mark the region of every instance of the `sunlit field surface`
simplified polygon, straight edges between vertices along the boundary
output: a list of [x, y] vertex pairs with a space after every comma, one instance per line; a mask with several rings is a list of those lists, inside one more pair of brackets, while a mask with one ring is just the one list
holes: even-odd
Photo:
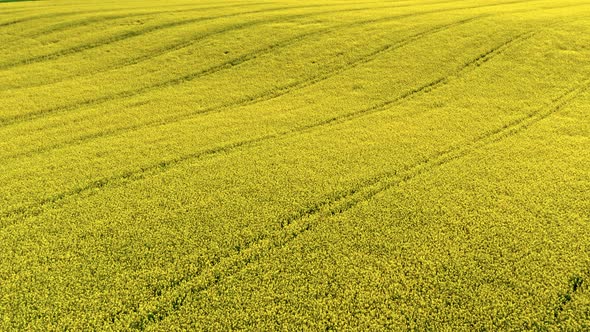
[[0, 331], [174, 330], [360, 330], [472, 331], [477, 330], [581, 331], [590, 329], [590, 3], [586, 0], [323, 0], [80, 1], [66, 0], [20, 1], [0, 1]]

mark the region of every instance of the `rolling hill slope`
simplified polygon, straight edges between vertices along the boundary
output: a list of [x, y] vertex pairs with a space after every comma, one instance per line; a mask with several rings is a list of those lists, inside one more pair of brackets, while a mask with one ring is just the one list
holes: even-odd
[[554, 0], [244, 1], [97, 1], [45, 0], [0, 3], [0, 246], [0, 330], [7, 330], [367, 330], [590, 330], [590, 149], [590, 3], [583, 0]]

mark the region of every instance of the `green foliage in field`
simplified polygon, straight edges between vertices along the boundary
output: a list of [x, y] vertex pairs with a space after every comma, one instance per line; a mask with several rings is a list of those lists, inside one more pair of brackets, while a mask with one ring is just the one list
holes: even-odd
[[0, 0], [0, 3], [13, 2], [17, 2], [32, 1], [38, 1], [36, 0]]
[[590, 330], [590, 142], [590, 6], [585, 0], [487, 1], [412, 0], [398, 1], [124, 1], [114, 2], [51, 0], [1, 5], [0, 12], [0, 228], [0, 330], [312, 330], [498, 330], [573, 331]]

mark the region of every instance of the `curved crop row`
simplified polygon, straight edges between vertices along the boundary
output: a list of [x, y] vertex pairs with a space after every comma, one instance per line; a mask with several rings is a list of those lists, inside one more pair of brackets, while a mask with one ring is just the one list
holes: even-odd
[[[290, 135], [294, 135], [311, 130], [317, 130], [327, 125], [349, 121], [376, 112], [386, 110], [393, 106], [420, 94], [429, 92], [448, 83], [452, 77], [456, 77], [470, 69], [478, 67], [516, 42], [532, 37], [533, 33], [525, 33], [510, 39], [482, 55], [476, 57], [464, 65], [457, 71], [445, 77], [434, 80], [420, 87], [412, 89], [393, 99], [376, 104], [370, 107], [337, 117], [330, 118], [319, 122], [272, 135], [268, 135], [223, 146], [178, 157], [172, 160], [162, 161], [152, 165], [145, 166], [137, 171], [129, 171], [109, 178], [105, 178], [89, 183], [84, 186], [46, 198], [34, 205], [7, 211], [2, 214], [7, 218], [13, 218], [18, 215], [25, 215], [29, 216], [41, 213], [46, 206], [56, 203], [64, 199], [93, 190], [100, 189], [108, 185], [114, 185], [143, 178], [145, 174], [154, 175], [180, 163], [226, 152], [236, 149], [254, 145], [261, 142]], [[8, 225], [0, 225], [4, 227]]]

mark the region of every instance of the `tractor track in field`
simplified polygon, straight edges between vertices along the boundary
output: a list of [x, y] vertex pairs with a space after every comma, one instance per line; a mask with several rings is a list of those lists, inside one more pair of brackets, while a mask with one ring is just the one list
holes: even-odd
[[[250, 2], [246, 4], [239, 2], [228, 3], [222, 2], [223, 5], [200, 7], [192, 7], [187, 9], [171, 10], [165, 10], [159, 11], [128, 14], [104, 16], [89, 18], [73, 22], [67, 22], [53, 25], [46, 29], [29, 34], [22, 35], [25, 37], [37, 37], [55, 32], [59, 32], [75, 28], [89, 25], [93, 23], [102, 22], [119, 19], [163, 14], [172, 14], [189, 12], [203, 10], [219, 9], [231, 7], [248, 7], [258, 5], [271, 5], [278, 4], [278, 2]], [[350, 4], [351, 3], [333, 3], [322, 5], [305, 6], [307, 7], [317, 7], [334, 6]], [[437, 3], [428, 3], [424, 5], [433, 5], [443, 4], [451, 2], [455, 2], [458, 0], [447, 0]], [[404, 4], [394, 7], [397, 8], [419, 6], [414, 3], [410, 4]], [[355, 4], [366, 4], [373, 3], [370, 1], [368, 2], [355, 2]]]
[[[165, 14], [170, 14], [203, 10], [215, 9], [231, 7], [242, 7], [258, 5], [271, 5], [278, 4], [278, 2], [267, 2], [249, 3], [245, 4], [241, 2], [212, 2], [208, 4], [216, 6], [195, 7], [191, 4], [187, 5], [172, 5], [175, 7], [182, 7], [191, 6], [190, 8], [184, 9], [158, 10], [160, 11], [133, 13], [134, 14], [108, 15], [80, 20], [73, 22], [66, 22], [52, 25], [40, 31], [22, 35], [22, 37], [38, 37], [43, 35], [89, 25], [93, 23], [132, 17]], [[6, 22], [0, 22], [0, 27], [7, 26], [23, 22], [46, 18], [53, 18], [53, 15], [65, 16], [92, 13], [104, 13], [104, 10], [92, 10], [90, 11], [85, 11], [58, 13], [40, 15], [36, 15]], [[437, 5], [456, 2], [459, 0], [448, 0], [419, 4], [414, 3], [406, 4], [402, 3], [410, 1], [408, 0], [397, 2], [402, 4], [390, 8], [400, 8], [407, 7]], [[111, 10], [112, 11], [137, 10], [142, 10], [156, 8], [162, 8], [164, 5], [153, 7], [142, 7]], [[351, 4], [346, 2], [342, 2], [323, 5], [307, 5], [306, 7], [334, 6]], [[0, 14], [6, 15], [21, 12], [27, 12], [31, 9], [13, 11], [9, 13], [4, 12]], [[375, 1], [364, 1], [362, 2], [355, 2], [355, 4], [383, 3]]]
[[[242, 58], [254, 54], [250, 53], [234, 59], [198, 72], [189, 74], [169, 80], [134, 90], [129, 90], [67, 105], [60, 106], [5, 118], [0, 120], [0, 128], [6, 127], [12, 124], [25, 122], [36, 119], [45, 115], [60, 112], [72, 111], [89, 106], [93, 106], [105, 103], [111, 101], [141, 95], [159, 88], [171, 86], [177, 84], [184, 83], [216, 72], [220, 70], [230, 68], [255, 58], [255, 55], [249, 59], [243, 60]], [[186, 114], [200, 114], [212, 112], [216, 108], [224, 109], [228, 107], [236, 107], [249, 104], [255, 99], [260, 98], [260, 101], [271, 99], [265, 96], [276, 92], [276, 87], [271, 90], [267, 91], [255, 96], [247, 96], [240, 100], [229, 103], [200, 110], [196, 112], [191, 112]], [[430, 14], [442, 12], [440, 10], [433, 11], [405, 14], [372, 20], [348, 23], [338, 28], [344, 28], [391, 20]], [[296, 36], [291, 40], [295, 42], [299, 41], [307, 36], [312, 36], [318, 34], [318, 32], [311, 32], [300, 36]], [[467, 8], [478, 8], [492, 6], [496, 6], [497, 4], [492, 5], [476, 6]], [[330, 32], [330, 28], [325, 29], [321, 29], [319, 33], [325, 33]], [[444, 9], [446, 11], [464, 10], [464, 8]], [[93, 137], [100, 137], [98, 134], [88, 135], [89, 140]], [[271, 46], [266, 46], [266, 49], [274, 49], [279, 48]], [[290, 89], [290, 84], [279, 89]], [[365, 9], [345, 9], [345, 11], [358, 10], [366, 10]], [[210, 70], [214, 68], [220, 69], [216, 71]], [[483, 14], [477, 17], [486, 17]], [[514, 1], [513, 3], [523, 2], [521, 1]], [[224, 29], [224, 31], [217, 33], [222, 33], [228, 31]], [[289, 41], [283, 41], [285, 44]]]
[[114, 15], [95, 16], [95, 17], [81, 19], [76, 21], [65, 22], [53, 25], [41, 30], [31, 33], [22, 35], [21, 37], [36, 38], [58, 32], [61, 32], [80, 27], [88, 26], [95, 23], [100, 23], [120, 19], [124, 19], [141, 17], [154, 15], [186, 13], [196, 11], [204, 11], [227, 8], [229, 7], [233, 8], [238, 7], [249, 7], [259, 5], [272, 4], [274, 3], [258, 2], [253, 2], [249, 3], [234, 3], [223, 5], [204, 7], [195, 7], [187, 9], [171, 10], [165, 10], [150, 12], [144, 12]]
[[[109, 95], [87, 100], [85, 100], [68, 105], [64, 105], [13, 116], [0, 119], [0, 128], [6, 127], [12, 124], [25, 122], [36, 119], [48, 114], [71, 111], [86, 107], [94, 106], [115, 100], [118, 100], [143, 94], [156, 89], [173, 85], [175, 80], [179, 80], [183, 83], [206, 75], [197, 76], [200, 73], [206, 72], [211, 68], [192, 73], [163, 82], [158, 83], [134, 90], [128, 90]], [[493, 4], [491, 5], [476, 6], [465, 8], [456, 8], [398, 15], [390, 17], [360, 22], [353, 22], [339, 27], [342, 28], [349, 26], [361, 25], [378, 22], [430, 14], [437, 13], [444, 11], [451, 11], [494, 6], [499, 4]], [[171, 46], [175, 49], [167, 49], [157, 52], [152, 56], [145, 56], [138, 62], [122, 65], [125, 66], [145, 61], [159, 55], [178, 50], [189, 46], [177, 44]], [[212, 67], [230, 66], [232, 67], [244, 62], [239, 60], [248, 54]], [[216, 34], [220, 34], [234, 29], [222, 29], [222, 31], [218, 31], [203, 35], [198, 39], [201, 40]], [[307, 16], [325, 14], [325, 12], [297, 15], [295, 16]], [[552, 8], [543, 8], [546, 9], [565, 8], [573, 6], [556, 6]], [[367, 10], [364, 8], [356, 9], [346, 9], [343, 11], [348, 11]], [[300, 37], [297, 36], [293, 38], [296, 43]], [[218, 108], [226, 108], [229, 106], [221, 105]], [[525, 1], [513, 1], [512, 3], [527, 2]], [[258, 96], [244, 98], [250, 99], [257, 98]], [[190, 114], [199, 114], [199, 112], [193, 112]], [[314, 35], [314, 32], [310, 32], [309, 35]], [[326, 33], [323, 28], [321, 33]], [[276, 20], [281, 20], [286, 18], [280, 18]], [[237, 101], [229, 104], [239, 103]], [[483, 17], [487, 15], [479, 15]], [[266, 23], [270, 22], [267, 19]], [[185, 42], [180, 43], [185, 45]], [[89, 136], [95, 136], [95, 134]]]
[[[302, 201], [306, 206], [291, 213], [280, 212], [273, 215], [268, 232], [254, 233], [237, 247], [226, 247], [220, 256], [210, 260], [210, 266], [191, 268], [181, 264], [171, 280], [157, 280], [163, 283], [148, 289], [147, 295], [141, 292], [133, 296], [133, 301], [115, 303], [112, 310], [101, 308], [88, 324], [95, 324], [115, 330], [144, 329], [159, 329], [193, 308], [207, 303], [208, 296], [259, 269], [264, 263], [318, 231], [319, 226], [327, 224], [334, 218], [345, 218], [342, 214], [378, 199], [383, 199], [383, 195], [403, 189], [433, 174], [444, 174], [459, 164], [468, 164], [482, 155], [486, 155], [502, 146], [510, 146], [521, 141], [529, 129], [542, 133], [546, 130], [545, 125], [552, 122], [575, 101], [590, 91], [590, 79], [569, 83], [575, 86], [555, 91], [559, 93], [558, 97], [544, 100], [531, 110], [517, 112], [517, 119], [501, 123], [488, 129], [471, 131], [468, 139], [440, 144], [428, 155], [407, 161], [405, 166], [391, 167], [386, 171], [348, 182], [343, 190], [328, 192], [317, 200], [306, 199]], [[248, 147], [268, 147], [260, 143], [281, 144], [279, 139], [349, 121], [381, 111], [397, 111], [393, 106], [418, 97], [462, 79], [465, 74], [491, 63], [516, 45], [520, 45], [536, 35], [537, 31], [527, 31], [500, 43], [480, 54], [474, 53], [469, 61], [460, 63], [426, 84], [411, 89], [392, 99], [307, 125], [293, 126], [288, 130], [274, 134], [251, 138], [234, 143], [218, 142], [224, 145], [177, 157], [147, 166], [139, 171], [131, 171], [91, 183], [81, 188], [52, 197], [37, 207], [13, 210], [18, 214], [29, 216], [42, 213], [54, 204], [61, 208], [61, 201], [80, 194], [84, 200], [94, 194], [94, 189], [123, 187], [130, 182], [164, 173], [169, 168], [189, 160], [212, 157], [239, 150], [246, 153]], [[582, 282], [586, 291], [589, 272], [585, 271], [571, 276], [569, 284], [554, 292], [555, 299], [549, 299], [545, 319], [542, 323], [558, 326], [564, 318], [564, 314], [575, 305], [576, 297], [581, 296]], [[196, 252], [177, 257], [177, 263], [188, 262], [197, 257]], [[384, 46], [370, 53], [376, 57], [388, 50]], [[0, 211], [0, 230], [4, 229], [4, 222]], [[429, 111], [420, 109], [408, 114], [414, 114]], [[293, 86], [285, 94], [299, 89]], [[268, 99], [249, 101], [254, 104]], [[308, 86], [318, 83], [311, 79]], [[499, 70], [509, 68], [502, 64]], [[41, 219], [26, 222], [38, 223]], [[350, 66], [340, 72], [356, 67]]]
[[[125, 183], [143, 178], [146, 174], [156, 171], [157, 174], [173, 166], [190, 160], [197, 159], [233, 151], [241, 147], [251, 146], [266, 141], [317, 129], [327, 125], [349, 121], [373, 113], [386, 110], [395, 104], [402, 102], [420, 94], [427, 93], [448, 83], [452, 77], [457, 76], [471, 67], [478, 67], [499, 54], [517, 40], [521, 40], [532, 37], [533, 33], [528, 32], [512, 38], [487, 52], [483, 53], [467, 63], [460, 69], [453, 74], [432, 81], [422, 86], [409, 91], [392, 100], [380, 103], [368, 108], [308, 125], [297, 127], [292, 130], [270, 135], [253, 138], [208, 149], [186, 155], [166, 161], [161, 161], [155, 164], [141, 168], [136, 171], [130, 171], [114, 176], [94, 181], [85, 186], [40, 200], [36, 204], [9, 210], [0, 214], [1, 218], [8, 218], [18, 215], [34, 216], [42, 213], [46, 205], [54, 204], [64, 199], [120, 182]], [[8, 224], [0, 224], [0, 230], [10, 225]]]
[[486, 133], [467, 143], [453, 147], [407, 167], [399, 171], [387, 172], [366, 180], [344, 192], [333, 195], [322, 202], [315, 204], [284, 220], [278, 220], [281, 230], [270, 236], [258, 239], [249, 244], [243, 249], [218, 260], [212, 267], [193, 276], [185, 276], [159, 296], [155, 296], [147, 303], [138, 304], [133, 312], [122, 312], [128, 319], [112, 316], [111, 321], [120, 323], [130, 328], [143, 330], [147, 326], [163, 320], [181, 308], [192, 294], [197, 294], [214, 286], [226, 277], [236, 275], [242, 271], [251, 263], [257, 261], [269, 251], [283, 247], [309, 230], [324, 219], [343, 213], [387, 190], [407, 182], [421, 175], [435, 170], [444, 165], [467, 156], [474, 151], [504, 140], [515, 135], [564, 108], [573, 100], [590, 89], [590, 79], [580, 85], [565, 92], [547, 107], [538, 110]]
[[[216, 32], [209, 34], [200, 33], [192, 38], [169, 45], [153, 51], [148, 54], [125, 60], [113, 66], [103, 69], [96, 70], [64, 79], [45, 83], [16, 87], [11, 87], [0, 89], [1, 92], [52, 85], [62, 82], [66, 82], [71, 80], [117, 70], [133, 65], [135, 65], [166, 54], [188, 48], [197, 42], [214, 35], [245, 28], [293, 19], [312, 17], [315, 15], [320, 15], [339, 12], [344, 12], [359, 11], [384, 8], [385, 9], [408, 7], [410, 5], [397, 5], [393, 6], [353, 8], [342, 9], [334, 11], [328, 11], [279, 17], [272, 19], [265, 19], [252, 21], [252, 24], [247, 25], [243, 23], [236, 25], [231, 29], [221, 29]], [[302, 8], [314, 8], [321, 5], [309, 6], [305, 6], [269, 9], [263, 11], [273, 11]], [[216, 18], [223, 18], [233, 16], [249, 14], [254, 12], [243, 12], [241, 13], [227, 14]], [[61, 55], [57, 54], [54, 58], [46, 60], [58, 59]], [[437, 4], [443, 4], [447, 2], [455, 2], [456, 0], [446, 1]], [[424, 13], [426, 14], [439, 12], [439, 10]], [[41, 63], [44, 56], [39, 56]], [[110, 43], [95, 46], [97, 47], [110, 44]], [[3, 66], [0, 63], [0, 71]], [[409, 16], [415, 14], [405, 14]], [[482, 7], [490, 6], [489, 4]], [[261, 11], [254, 11], [259, 13]]]
[[[0, 70], [5, 70], [14, 68], [20, 66], [43, 62], [78, 53], [99, 47], [126, 40], [132, 38], [141, 36], [150, 33], [178, 27], [190, 24], [243, 15], [253, 14], [292, 9], [296, 7], [276, 7], [269, 9], [262, 9], [258, 10], [213, 16], [200, 17], [168, 22], [121, 33], [111, 36], [64, 49], [45, 54], [0, 64]], [[251, 22], [246, 22], [223, 28], [222, 30], [226, 31], [246, 25]], [[308, 6], [299, 6], [303, 8]]]
[[[155, 32], [201, 22], [246, 15], [288, 10], [307, 8], [314, 8], [327, 5], [307, 5], [303, 6], [289, 6], [269, 8], [214, 16], [193, 18], [176, 21], [168, 22], [121, 33], [111, 36], [46, 54], [40, 55], [5, 63], [0, 64], [0, 70], [8, 70], [20, 66], [43, 62], [67, 56], [140, 36]], [[240, 23], [224, 27], [220, 29], [200, 35], [195, 41], [200, 40], [209, 36], [263, 24], [271, 22], [308, 17], [316, 15], [329, 14], [367, 10], [375, 10], [391, 8], [397, 8], [397, 6], [382, 6], [378, 7], [349, 8], [301, 14], [282, 16], [275, 19], [269, 19], [267, 18]], [[171, 51], [187, 47], [183, 42], [180, 46], [175, 46]]]
[[[123, 11], [140, 10], [146, 9], [168, 7], [165, 4], [160, 6], [125, 8], [121, 8], [109, 10], [106, 11], [101, 9], [95, 10], [85, 10], [65, 12], [60, 12], [48, 14], [38, 14], [20, 18], [13, 20], [4, 22], [0, 22], [0, 28], [16, 24], [33, 21], [40, 19], [53, 18], [67, 16], [73, 16], [81, 14], [108, 13]], [[177, 12], [207, 9], [209, 7], [190, 7], [192, 8], [177, 10], [173, 9], [166, 11], [157, 11], [152, 13], [170, 13]], [[171, 5], [174, 7], [194, 6], [192, 4], [190, 5]], [[35, 36], [36, 32], [28, 35], [26, 34], [22, 37]], [[260, 4], [274, 4], [274, 2], [265, 2]], [[22, 10], [19, 12], [25, 12], [31, 10]], [[233, 3], [237, 6], [240, 6], [239, 3]], [[50, 26], [47, 31], [51, 30]], [[212, 5], [216, 3], [208, 3]], [[151, 13], [146, 13], [147, 16]], [[33, 9], [39, 9], [38, 7]], [[123, 16], [118, 18], [124, 18]], [[60, 26], [63, 24], [57, 24]]]
[[[93, 13], [102, 12], [100, 13], [112, 12], [141, 9], [148, 8], [165, 8], [172, 7], [177, 8], [182, 7], [193, 6], [193, 4], [171, 4], [173, 5], [165, 4], [161, 4], [157, 6], [144, 7], [146, 6], [138, 7], [121, 7], [110, 9], [105, 9], [85, 10], [81, 12], [86, 13]], [[43, 6], [38, 6], [26, 8], [16, 8], [9, 12], [4, 12], [0, 13], [0, 15], [11, 14], [19, 12], [30, 12], [32, 11], [59, 8], [60, 5], [52, 4]], [[227, 3], [223, 1], [214, 2], [212, 1], [207, 4], [211, 5]], [[81, 7], [85, 7], [85, 5], [80, 3], [76, 5], [76, 9], [81, 9]], [[75, 13], [73, 12], [67, 12], [70, 13]]]
[[[93, 106], [116, 100], [127, 98], [144, 94], [162, 87], [171, 86], [182, 83], [188, 80], [193, 80], [242, 63], [255, 58], [256, 53], [261, 54], [268, 52], [269, 50], [278, 48], [271, 45], [263, 49], [225, 62], [214, 66], [178, 77], [173, 78], [166, 81], [157, 83], [133, 90], [128, 90], [96, 98], [61, 106], [44, 109], [37, 111], [5, 118], [0, 120], [0, 128], [11, 124], [24, 122], [38, 118], [42, 116], [59, 112], [64, 112], [76, 110], [88, 106]], [[227, 29], [219, 30], [213, 33], [203, 34], [199, 39], [199, 41], [215, 34], [219, 34], [236, 29], [246, 27], [245, 23], [238, 26], [234, 26], [234, 29]], [[282, 42], [288, 45], [302, 39], [300, 35]]]
[[[4, 11], [0, 13], [0, 18], [4, 18], [6, 16], [12, 15], [14, 14], [30, 12], [30, 9], [15, 9], [17, 10], [8, 11]], [[2, 3], [1, 1], [0, 4]]]
[[[322, 201], [314, 204], [302, 210], [290, 217], [279, 221], [279, 226], [284, 229], [290, 227], [293, 223], [322, 211], [328, 206], [337, 204], [347, 198], [353, 197], [362, 191], [363, 188], [369, 188], [378, 184], [384, 177], [396, 175], [392, 173], [365, 180], [358, 185], [346, 191], [340, 193], [336, 193]], [[419, 88], [414, 89], [399, 97], [389, 103], [384, 103], [361, 111], [335, 118], [330, 119], [318, 124], [300, 128], [299, 132], [318, 128], [329, 124], [351, 120], [360, 116], [380, 110], [384, 110], [393, 103], [410, 98], [421, 93], [426, 93], [434, 89], [439, 86], [446, 84], [449, 80], [450, 76], [445, 77], [431, 82]], [[522, 40], [524, 36], [530, 37], [531, 33], [525, 33], [510, 40], [475, 58], [464, 65], [463, 70], [458, 71], [456, 74], [460, 74], [465, 68], [476, 67], [488, 61], [490, 57], [517, 40]], [[429, 162], [433, 158], [437, 158], [451, 153], [455, 149], [451, 149], [444, 152], [437, 154], [430, 159], [421, 162], [408, 169], [411, 170]], [[354, 205], [349, 202], [335, 209], [329, 211], [340, 213], [350, 208], [359, 202], [353, 201]], [[189, 276], [185, 276], [174, 283], [164, 290], [170, 290], [192, 278]], [[185, 298], [179, 297], [172, 301], [172, 308], [176, 308], [183, 303]], [[245, 251], [259, 242], [266, 239], [256, 239], [252, 242], [245, 244]], [[162, 316], [158, 313], [146, 313], [147, 321]], [[142, 327], [146, 321], [139, 320], [134, 323], [134, 327]], [[228, 259], [228, 256], [220, 258], [218, 261], [211, 262], [214, 266], [224, 259]], [[305, 231], [311, 228], [307, 225], [301, 229]], [[118, 319], [115, 317], [110, 317], [113, 321]], [[484, 135], [476, 141], [488, 136]]]
[[[465, 64], [461, 69], [450, 75], [432, 81], [420, 87], [411, 90], [389, 101], [383, 102], [361, 110], [340, 116], [331, 118], [312, 124], [298, 127], [284, 132], [253, 138], [203, 150], [165, 161], [161, 161], [135, 170], [90, 182], [86, 185], [40, 200], [34, 204], [11, 209], [0, 214], [0, 217], [7, 219], [16, 216], [35, 216], [41, 214], [46, 206], [55, 204], [67, 198], [73, 197], [94, 190], [99, 190], [108, 185], [122, 184], [138, 180], [150, 175], [158, 174], [175, 165], [192, 160], [199, 159], [233, 151], [239, 148], [254, 145], [266, 141], [299, 134], [307, 131], [319, 129], [327, 125], [349, 121], [359, 118], [368, 114], [386, 110], [395, 104], [402, 102], [423, 93], [427, 93], [449, 82], [451, 77], [459, 75], [470, 67], [478, 67], [482, 63], [487, 62], [486, 57], [496, 56], [494, 52], [486, 52], [484, 56], [480, 55]], [[506, 49], [511, 43], [504, 42], [499, 46], [491, 48], [497, 52]], [[512, 43], [523, 38], [517, 36], [509, 39]], [[0, 230], [10, 225], [11, 224], [0, 224]], [[526, 33], [519, 36], [530, 35], [530, 33]]]
[[[5, 127], [12, 124], [30, 121], [48, 114], [71, 111], [79, 109], [88, 106], [92, 106], [105, 103], [111, 101], [141, 95], [159, 88], [181, 83], [205, 76], [205, 74], [211, 74], [223, 69], [230, 68], [255, 58], [256, 54], [250, 53], [209, 68], [161, 82], [133, 90], [128, 90], [92, 99], [85, 100], [67, 105], [59, 106], [40, 110], [24, 114], [20, 114], [0, 119], [0, 128]], [[432, 12], [396, 15], [384, 18], [374, 19], [358, 22], [353, 22], [340, 25], [340, 29], [396, 20], [411, 17], [422, 15], [432, 14]], [[221, 29], [201, 35], [200, 40], [216, 35], [242, 28], [252, 26], [252, 24], [264, 24], [269, 22], [269, 20], [260, 20], [260, 21], [244, 23]], [[282, 42], [288, 46], [292, 43], [299, 42], [305, 38], [319, 34], [329, 33], [334, 28], [320, 29], [319, 32], [312, 32], [297, 36]], [[263, 54], [279, 48], [271, 45], [253, 52]], [[327, 13], [325, 11], [321, 13], [295, 15], [290, 18], [297, 17], [308, 17], [311, 15], [319, 15]], [[277, 19], [277, 21], [283, 21], [285, 17]], [[367, 10], [365, 9], [353, 9], [356, 10]], [[349, 8], [344, 11], [350, 11]], [[250, 99], [253, 97], [246, 97]]]
[[[324, 81], [345, 71], [369, 62], [386, 52], [398, 49], [423, 37], [474, 21], [485, 16], [478, 16], [443, 25], [423, 31], [393, 43], [383, 46], [368, 54], [352, 60], [342, 66], [337, 67], [318, 76], [308, 77], [301, 80], [277, 87], [254, 96], [249, 96], [229, 103], [207, 108], [194, 112], [184, 113], [169, 117], [164, 122], [160, 119], [132, 126], [123, 127], [89, 135], [41, 149], [30, 151], [9, 156], [5, 158], [17, 158], [21, 156], [28, 156], [86, 142], [91, 140], [125, 133], [150, 127], [157, 127], [189, 119], [196, 115], [222, 111], [231, 108], [246, 106], [273, 99]], [[300, 35], [265, 47], [256, 51], [246, 54], [200, 72], [190, 74], [170, 80], [156, 86], [151, 86], [148, 91], [138, 91], [133, 96], [140, 95], [159, 88], [176, 85], [240, 65], [254, 59], [258, 56], [269, 53], [277, 49], [286, 47], [309, 37], [331, 32], [331, 28]], [[375, 23], [375, 19], [356, 23], [356, 25]]]
[[72, 15], [91, 13], [100, 12], [100, 10], [92, 10], [88, 11], [68, 12], [61, 12], [48, 14], [34, 15], [11, 20], [12, 21], [0, 22], [0, 28], [20, 23], [32, 21], [39, 19], [51, 18], [55, 18]]
[[[42, 62], [57, 59], [63, 56], [74, 54], [95, 48], [142, 35], [163, 29], [172, 28], [201, 21], [264, 12], [303, 8], [312, 8], [325, 5], [308, 5], [306, 6], [296, 6], [264, 9], [248, 12], [243, 12], [223, 15], [215, 17], [198, 18], [175, 22], [149, 27], [145, 29], [132, 31], [120, 34], [116, 37], [107, 38], [43, 55], [36, 56], [10, 63], [0, 64], [0, 70], [4, 70], [23, 65]], [[127, 66], [139, 63], [170, 52], [179, 50], [190, 46], [195, 42], [189, 41], [178, 44], [172, 45], [156, 52], [152, 55], [146, 55], [130, 61], [124, 61], [117, 66], [91, 73], [90, 75], [102, 72], [119, 69]], [[329, 11], [295, 15], [291, 16], [280, 17], [274, 20], [269, 20], [253, 21], [262, 24], [289, 19], [303, 18], [318, 15], [342, 12], [409, 7], [414, 5], [389, 5], [391, 6], [373, 7], [351, 8], [333, 11]], [[410, 17], [416, 15], [433, 14], [451, 11], [474, 9], [538, 1], [542, 0], [515, 0], [510, 2], [453, 8], [447, 8], [408, 14], [404, 14]], [[456, 2], [456, 0], [452, 0], [433, 3], [431, 5], [438, 5], [451, 2]], [[27, 87], [5, 89], [0, 91], [14, 90]], [[243, 28], [240, 23], [235, 29]], [[218, 33], [228, 32], [232, 30], [225, 30]], [[79, 75], [75, 77], [83, 77], [88, 75]], [[46, 85], [58, 83], [59, 82], [52, 82]], [[197, 36], [197, 40], [203, 39]]]
[[[39, 14], [23, 17], [16, 19], [10, 21], [0, 22], [0, 28], [16, 24], [38, 20], [38, 19], [55, 18], [67, 16], [72, 16], [82, 14], [87, 14], [100, 13], [121, 11], [139, 9], [145, 9], [143, 8], [123, 8], [119, 9], [110, 10], [106, 11], [102, 9], [94, 10], [84, 10], [64, 12], [59, 12], [47, 14]], [[26, 12], [31, 10], [27, 9], [25, 10], [20, 10], [11, 12], [10, 14], [18, 12]], [[162, 6], [152, 7], [148, 8], [162, 8], [163, 4]], [[30, 8], [33, 9], [40, 9], [40, 7]]]
[[[325, 125], [332, 121], [323, 121], [315, 125], [310, 125], [298, 128], [294, 130], [278, 134], [269, 135], [233, 143], [215, 148], [213, 148], [182, 156], [173, 160], [163, 161], [144, 167], [139, 170], [126, 172], [115, 176], [94, 181], [85, 186], [76, 188], [70, 191], [61, 193], [44, 199], [31, 206], [17, 208], [1, 214], [0, 216], [8, 217], [15, 215], [31, 213], [35, 215], [42, 212], [43, 206], [58, 202], [68, 197], [75, 196], [94, 189], [101, 188], [110, 183], [123, 181], [141, 178], [141, 175], [157, 169], [164, 169], [187, 160], [196, 159], [224, 152], [227, 152], [243, 146], [252, 145], [260, 142], [298, 132]], [[397, 42], [407, 44], [416, 37], [405, 40]], [[248, 103], [255, 103], [261, 101], [258, 99], [248, 99]], [[444, 26], [450, 27], [459, 24], [459, 22], [455, 22]], [[431, 30], [441, 31], [444, 25]], [[424, 31], [416, 35], [425, 35]], [[366, 62], [369, 59], [360, 59]], [[1, 230], [4, 225], [0, 225]], [[470, 20], [476, 19], [472, 17]]]

